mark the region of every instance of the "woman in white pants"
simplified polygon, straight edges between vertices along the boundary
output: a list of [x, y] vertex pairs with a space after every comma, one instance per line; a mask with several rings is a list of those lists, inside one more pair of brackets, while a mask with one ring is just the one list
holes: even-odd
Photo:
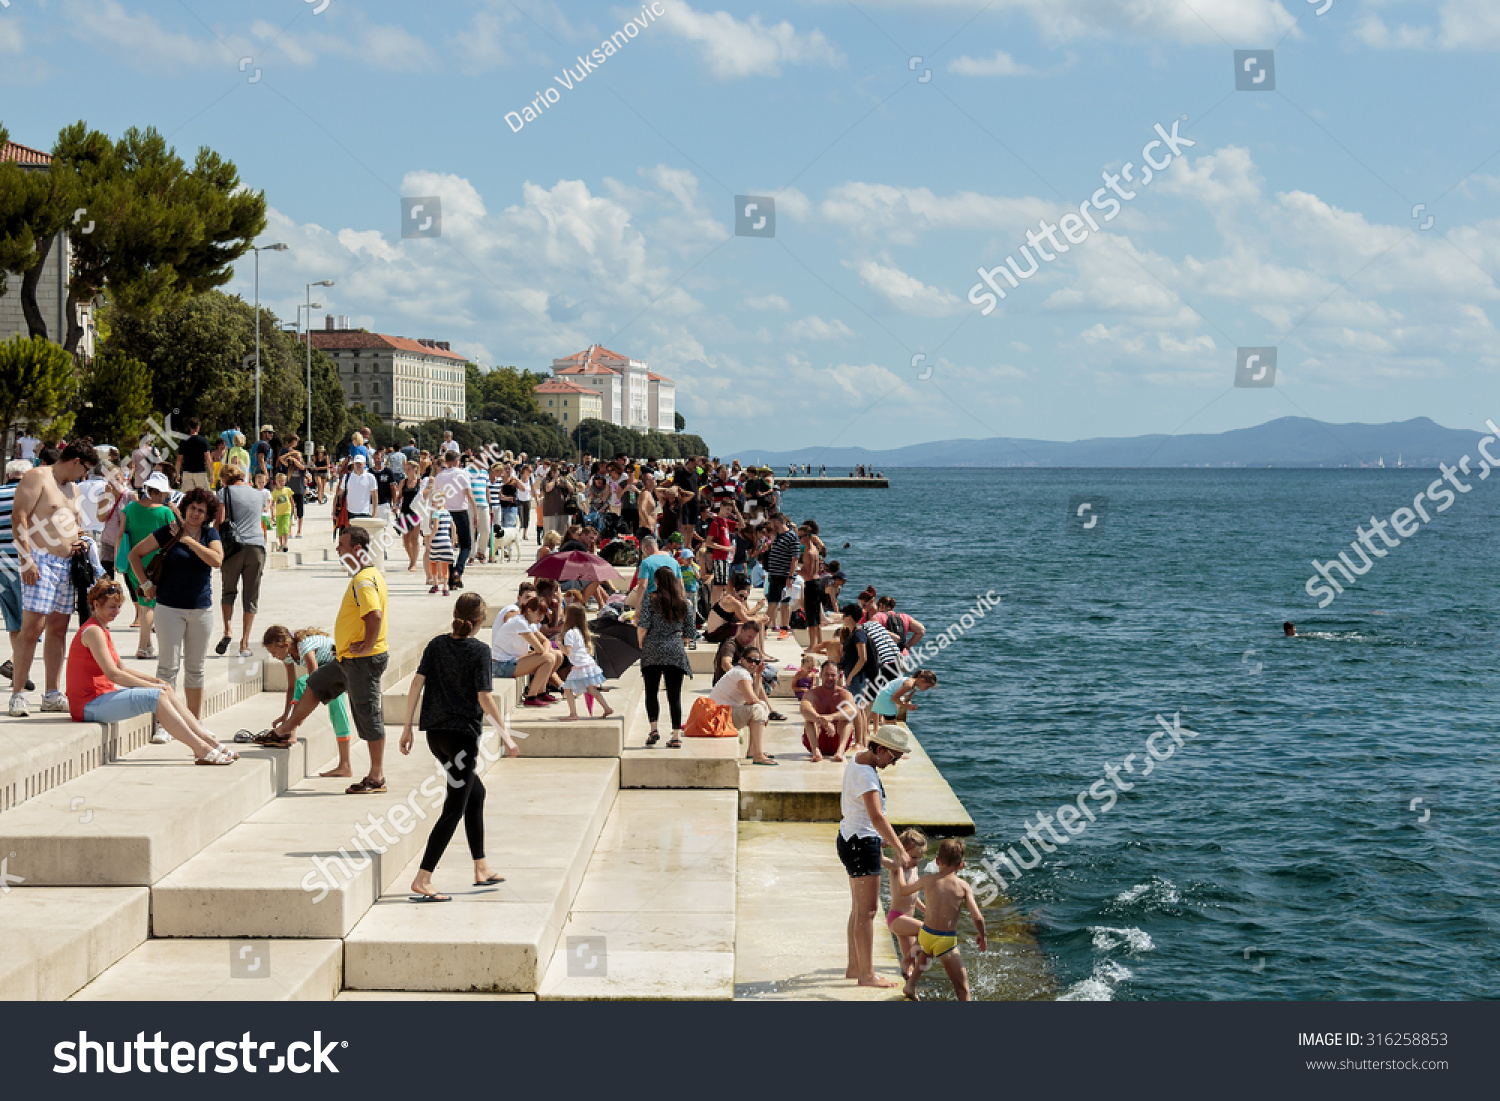
[[[208, 520], [217, 513], [217, 501], [211, 491], [196, 487], [184, 496], [179, 507], [184, 520], [164, 526], [135, 545], [130, 552], [129, 564], [143, 597], [156, 600], [155, 628], [159, 646], [157, 678], [175, 688], [179, 665], [185, 664], [184, 697], [193, 716], [201, 717], [206, 655], [214, 628], [212, 600], [212, 572], [223, 564], [223, 548], [218, 531]], [[162, 562], [159, 586], [151, 583], [142, 564], [145, 557], [160, 548]]]

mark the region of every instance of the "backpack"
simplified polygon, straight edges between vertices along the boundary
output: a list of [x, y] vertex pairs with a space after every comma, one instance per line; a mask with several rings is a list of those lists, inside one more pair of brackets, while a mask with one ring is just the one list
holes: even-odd
[[907, 648], [907, 631], [905, 621], [900, 613], [893, 611], [886, 614], [884, 620], [880, 621], [896, 643], [898, 650], [904, 652]]
[[799, 608], [792, 613], [790, 620], [790, 628], [797, 630], [807, 629], [807, 621], [803, 609]]

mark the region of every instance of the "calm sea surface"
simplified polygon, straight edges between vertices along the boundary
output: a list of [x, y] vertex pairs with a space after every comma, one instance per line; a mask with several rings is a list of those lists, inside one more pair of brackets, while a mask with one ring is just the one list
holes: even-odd
[[[1347, 550], [1357, 527], [1411, 502], [1438, 474], [1432, 470], [1373, 471], [894, 470], [889, 491], [790, 491], [783, 508], [797, 520], [813, 517], [851, 578], [848, 596], [871, 582], [936, 633], [993, 589], [1003, 602], [933, 662], [942, 684], [922, 697], [912, 725], [977, 823], [969, 860], [1019, 844], [1037, 812], [1054, 813], [1134, 752], [1137, 787], [1013, 886], [991, 918], [1029, 920], [1062, 997], [1127, 999], [1453, 999], [1500, 998], [1500, 756], [1496, 750], [1500, 545], [1500, 477], [1481, 482], [1397, 547], [1324, 610], [1303, 590], [1311, 565]], [[1145, 747], [1159, 714], [1199, 733], [1141, 780]], [[964, 951], [978, 997], [1015, 989], [997, 958]], [[1081, 536], [1066, 529], [1071, 499], [1109, 500], [1101, 532]], [[1304, 638], [1282, 637], [1289, 618]]]

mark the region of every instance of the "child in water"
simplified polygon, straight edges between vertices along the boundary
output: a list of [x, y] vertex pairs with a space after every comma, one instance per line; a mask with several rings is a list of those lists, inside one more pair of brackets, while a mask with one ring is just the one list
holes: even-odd
[[888, 928], [898, 939], [901, 951], [901, 974], [909, 977], [914, 966], [917, 942], [923, 923], [915, 914], [925, 909], [919, 892], [902, 897], [897, 891], [897, 883], [904, 885], [915, 882], [919, 876], [917, 871], [926, 852], [928, 838], [922, 830], [911, 826], [897, 837], [912, 862], [910, 869], [903, 869], [892, 859], [882, 856], [882, 862], [889, 870], [891, 879], [892, 901], [886, 916]]
[[903, 991], [908, 1000], [917, 1000], [916, 985], [922, 974], [934, 960], [941, 960], [959, 1001], [971, 1000], [970, 988], [958, 946], [957, 920], [962, 909], [967, 908], [976, 928], [978, 951], [986, 951], [987, 945], [984, 920], [970, 884], [956, 874], [964, 865], [964, 846], [961, 840], [949, 837], [939, 845], [936, 872], [910, 881], [892, 882], [893, 906], [922, 892], [925, 900], [925, 916], [918, 935], [917, 949]]

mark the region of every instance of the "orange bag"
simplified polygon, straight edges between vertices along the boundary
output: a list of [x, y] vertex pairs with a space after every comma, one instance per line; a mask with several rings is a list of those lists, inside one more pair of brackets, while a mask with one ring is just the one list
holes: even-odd
[[732, 708], [718, 703], [707, 697], [700, 697], [694, 703], [683, 731], [685, 737], [738, 737], [738, 732], [732, 721]]

